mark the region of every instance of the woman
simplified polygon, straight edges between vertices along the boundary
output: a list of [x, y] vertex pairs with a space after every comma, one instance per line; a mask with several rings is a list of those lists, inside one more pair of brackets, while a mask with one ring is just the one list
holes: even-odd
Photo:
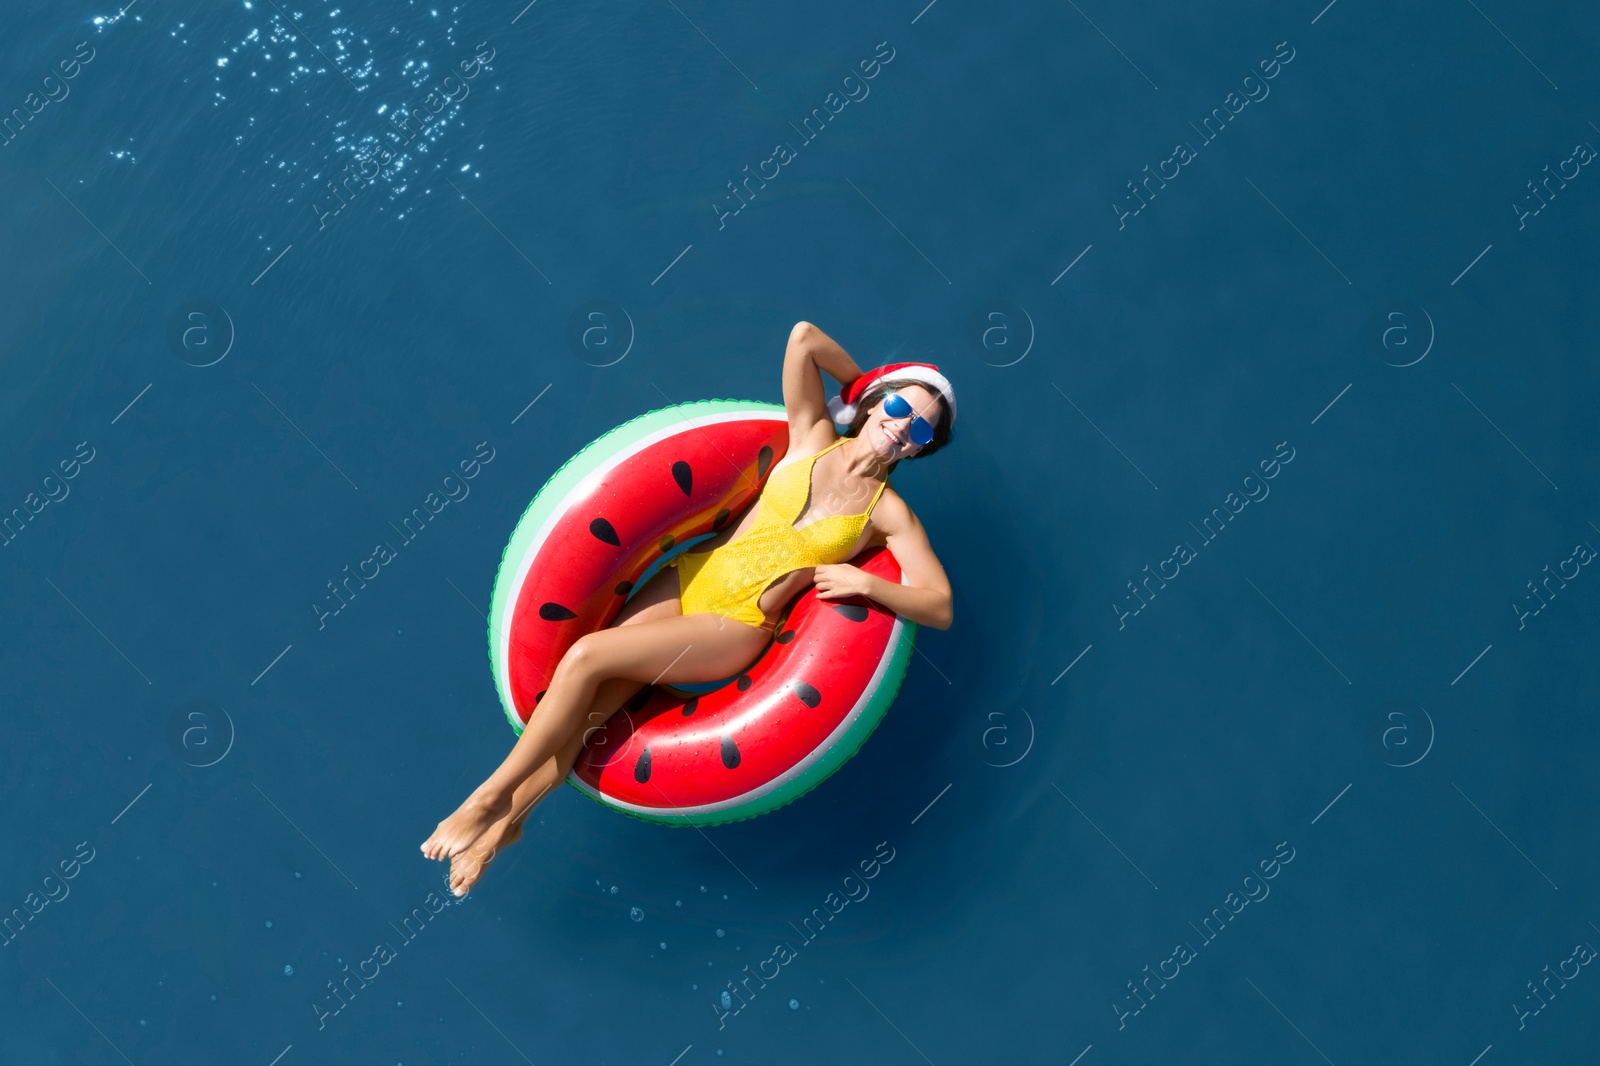
[[[892, 364], [864, 375], [846, 351], [811, 323], [799, 322], [790, 333], [782, 374], [790, 443], [783, 463], [773, 470], [757, 502], [700, 552], [685, 552], [637, 591], [609, 628], [581, 636], [562, 657], [539, 704], [507, 759], [420, 847], [425, 857], [451, 860], [450, 888], [458, 897], [465, 894], [500, 847], [515, 842], [533, 805], [567, 776], [590, 734], [647, 684], [699, 684], [734, 676], [760, 657], [786, 604], [812, 583], [824, 601], [863, 595], [913, 623], [947, 630], [953, 622], [951, 587], [919, 521], [886, 480], [898, 461], [930, 455], [949, 442], [955, 407], [954, 390], [935, 366], [916, 363]], [[892, 584], [850, 565], [847, 561], [874, 544], [886, 546], [900, 563], [905, 583]], [[825, 402], [823, 369], [843, 384], [839, 398]], [[839, 438], [833, 422], [849, 423], [849, 435]]]

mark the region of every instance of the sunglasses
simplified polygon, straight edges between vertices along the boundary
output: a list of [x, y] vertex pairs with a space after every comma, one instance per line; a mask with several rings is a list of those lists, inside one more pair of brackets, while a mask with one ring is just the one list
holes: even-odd
[[[913, 413], [913, 409], [908, 401], [897, 392], [889, 394], [885, 399], [883, 406], [887, 416], [894, 419], [902, 418]], [[913, 417], [910, 424], [910, 438], [913, 443], [920, 446], [926, 445], [934, 439], [934, 430], [930, 423], [921, 417]]]

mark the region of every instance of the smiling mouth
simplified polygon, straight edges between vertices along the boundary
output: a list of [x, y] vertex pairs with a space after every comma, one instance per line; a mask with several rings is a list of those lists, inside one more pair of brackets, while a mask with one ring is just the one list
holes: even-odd
[[880, 425], [880, 432], [885, 439], [896, 448], [904, 446], [904, 442], [890, 433], [888, 430]]

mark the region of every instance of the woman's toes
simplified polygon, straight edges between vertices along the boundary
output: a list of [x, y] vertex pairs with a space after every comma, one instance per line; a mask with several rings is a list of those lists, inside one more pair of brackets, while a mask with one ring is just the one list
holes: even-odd
[[476, 879], [476, 875], [481, 871], [481, 867], [471, 867], [469, 871], [471, 860], [462, 858], [453, 859], [448, 883], [452, 894], [459, 898], [464, 896]]

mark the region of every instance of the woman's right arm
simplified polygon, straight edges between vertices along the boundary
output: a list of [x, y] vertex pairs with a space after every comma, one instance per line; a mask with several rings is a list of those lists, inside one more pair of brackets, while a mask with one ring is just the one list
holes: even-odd
[[783, 388], [787, 416], [791, 426], [792, 440], [801, 439], [822, 420], [827, 419], [826, 393], [819, 371], [825, 371], [843, 385], [848, 385], [861, 376], [862, 371], [844, 349], [812, 323], [802, 321], [793, 326], [786, 351], [783, 373]]

